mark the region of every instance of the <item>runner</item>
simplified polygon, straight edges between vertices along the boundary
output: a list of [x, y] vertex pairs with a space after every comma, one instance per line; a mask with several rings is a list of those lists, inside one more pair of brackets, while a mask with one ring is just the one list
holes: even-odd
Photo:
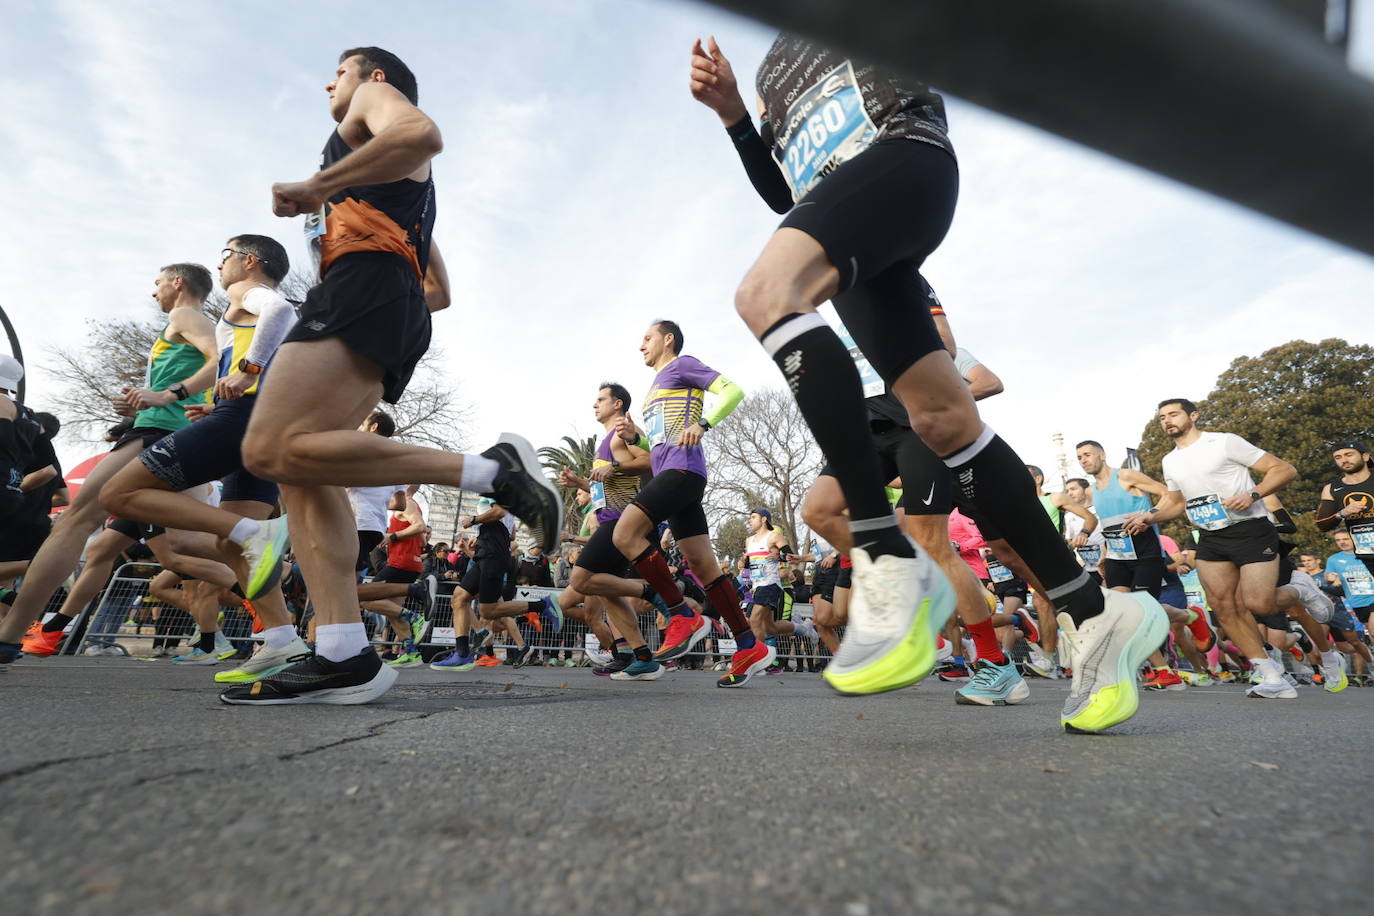
[[760, 195], [778, 212], [789, 213], [736, 292], [736, 309], [784, 374], [806, 421], [842, 486], [855, 538], [853, 604], [844, 643], [824, 677], [842, 692], [867, 693], [907, 686], [933, 667], [934, 636], [953, 608], [955, 594], [929, 557], [917, 557], [885, 502], [876, 454], [867, 439], [862, 389], [847, 350], [814, 309], [831, 298], [842, 321], [878, 374], [908, 409], [913, 429], [953, 471], [962, 496], [1005, 535], [1047, 589], [1078, 658], [1093, 659], [1090, 672], [1079, 666], [1060, 722], [1072, 730], [1098, 732], [1131, 717], [1139, 704], [1134, 675], [1140, 643], [1161, 634], [1168, 623], [1149, 596], [1103, 594], [1050, 529], [1019, 478], [1020, 459], [980, 418], [971, 396], [939, 338], [924, 299], [919, 268], [948, 230], [957, 194], [958, 169], [947, 134], [942, 98], [927, 87], [842, 55], [803, 38], [782, 34], [766, 54], [757, 79], [767, 141], [756, 131], [729, 65], [713, 38], [707, 52], [698, 40], [691, 53], [691, 94], [718, 114]]
[[816, 638], [816, 632], [810, 621], [785, 619], [784, 612], [790, 616], [791, 600], [785, 597], [780, 568], [783, 562], [795, 555], [780, 530], [773, 526], [771, 510], [761, 507], [753, 510], [746, 520], [751, 534], [746, 536], [744, 558], [750, 570], [753, 587], [750, 612], [751, 628], [760, 642], [769, 636], [775, 637], [796, 634], [808, 639]]
[[[50, 517], [55, 505], [66, 505], [69, 500], [60, 462], [53, 447], [53, 440], [62, 426], [52, 413], [34, 412], [31, 417], [39, 426], [27, 463], [16, 466], [21, 474], [18, 484], [20, 500], [7, 517], [0, 517], [0, 586], [6, 586], [0, 592], [11, 592], [8, 588], [15, 578], [22, 575], [52, 528]], [[18, 409], [13, 420], [0, 419], [0, 452], [15, 454], [16, 439], [20, 444], [25, 433], [20, 431], [28, 422], [17, 413], [27, 409], [8, 401], [8, 395], [0, 395], [0, 414], [4, 413], [4, 404]], [[0, 593], [0, 615], [7, 611], [8, 598]]]
[[[449, 305], [448, 277], [432, 237], [436, 207], [430, 161], [443, 147], [439, 128], [419, 109], [414, 75], [395, 55], [374, 47], [345, 50], [327, 89], [331, 116], [339, 125], [326, 142], [321, 170], [305, 181], [273, 185], [273, 210], [279, 217], [307, 216], [306, 231], [321, 272], [259, 398], [242, 449], [248, 471], [281, 484], [300, 563], [318, 619], [315, 656], [267, 679], [222, 693], [223, 702], [252, 704], [365, 703], [382, 696], [398, 676], [372, 650], [358, 612], [353, 571], [333, 546], [347, 539], [355, 524], [343, 487], [388, 485], [396, 479], [445, 485], [492, 495], [532, 525], [545, 550], [556, 545], [562, 504], [525, 439], [508, 434], [481, 455], [456, 455], [357, 431], [380, 399], [396, 403], [430, 342], [430, 313]], [[254, 559], [254, 583], [268, 588], [289, 540], [285, 521], [264, 522], [264, 552]]]
[[1374, 470], [1374, 460], [1363, 443], [1353, 440], [1348, 440], [1334, 445], [1332, 452], [1333, 461], [1342, 474], [1323, 488], [1316, 512], [1316, 524], [1319, 530], [1329, 533], [1343, 525], [1350, 536], [1353, 552], [1370, 570], [1374, 572]]
[[[66, 578], [73, 572], [89, 536], [98, 530], [109, 514], [101, 505], [102, 491], [115, 474], [137, 457], [144, 448], [189, 424], [184, 408], [195, 402], [204, 403], [203, 393], [214, 380], [218, 358], [213, 325], [202, 310], [213, 285], [209, 271], [199, 264], [181, 263], [164, 266], [156, 276], [152, 295], [168, 322], [151, 347], [144, 387], [125, 389], [112, 399], [118, 413], [135, 418], [132, 428], [114, 445], [109, 455], [94, 468], [33, 559], [26, 574], [23, 588], [0, 626], [0, 664], [19, 658], [21, 640]], [[43, 632], [59, 634], [49, 638], [55, 643], [67, 621], [50, 631], [57, 617], [42, 626]], [[0, 398], [0, 410], [9, 399]]]
[[[421, 577], [423, 567], [421, 556], [426, 527], [420, 505], [402, 488], [394, 492], [388, 505], [388, 530], [383, 542], [386, 549], [386, 563], [374, 576], [371, 582], [358, 585], [357, 594], [363, 608], [383, 615], [402, 644], [398, 652], [386, 663], [394, 667], [418, 667], [424, 663], [418, 647], [426, 632], [437, 589], [437, 581], [433, 575]], [[421, 611], [408, 610], [402, 602], [408, 598], [415, 598], [421, 605]]]

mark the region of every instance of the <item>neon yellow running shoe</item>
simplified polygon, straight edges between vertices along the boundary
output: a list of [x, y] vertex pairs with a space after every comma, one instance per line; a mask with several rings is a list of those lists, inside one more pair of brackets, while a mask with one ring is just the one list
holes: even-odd
[[1158, 602], [1144, 592], [1117, 592], [1103, 589], [1104, 611], [1076, 626], [1067, 612], [1058, 615], [1059, 624], [1072, 646], [1072, 655], [1075, 660], [1070, 695], [1061, 714], [1061, 722], [1066, 731], [1096, 733], [1125, 721], [1136, 713], [1139, 702], [1136, 673], [1147, 657], [1161, 645], [1168, 631], [1168, 619]]
[[261, 522], [258, 531], [251, 535], [241, 547], [241, 552], [249, 567], [249, 580], [245, 589], [245, 597], [250, 601], [257, 598], [280, 579], [282, 559], [291, 545], [286, 515], [278, 518]]

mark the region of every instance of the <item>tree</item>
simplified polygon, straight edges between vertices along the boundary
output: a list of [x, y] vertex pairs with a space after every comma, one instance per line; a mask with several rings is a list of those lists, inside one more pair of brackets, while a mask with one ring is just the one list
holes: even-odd
[[769, 509], [796, 549], [805, 541], [799, 528], [801, 501], [821, 467], [822, 456], [790, 393], [783, 389], [767, 389], [749, 394], [729, 418], [704, 436], [709, 473], [705, 505], [709, 518], [718, 529], [731, 517], [741, 517], [759, 506]]
[[733, 563], [744, 551], [746, 538], [749, 533], [748, 524], [744, 515], [731, 515], [715, 526], [715, 533], [713, 537], [713, 545], [717, 556], [725, 558], [729, 563]]
[[[591, 472], [599, 441], [594, 435], [580, 439], [566, 435], [562, 438], [563, 446], [545, 446], [538, 449], [538, 454], [545, 469], [556, 480], [560, 471], [565, 468], [586, 479]], [[574, 491], [562, 487], [566, 530], [575, 534], [581, 527], [582, 514], [574, 499]]]
[[[1234, 433], [1297, 467], [1298, 477], [1278, 494], [1297, 522], [1299, 530], [1292, 538], [1306, 551], [1324, 550], [1330, 542], [1315, 527], [1313, 513], [1322, 487], [1338, 474], [1331, 460], [1331, 444], [1344, 439], [1374, 440], [1374, 348], [1331, 338], [1318, 343], [1296, 340], [1268, 350], [1257, 357], [1238, 357], [1220, 377], [1214, 390], [1198, 403], [1200, 428]], [[1161, 459], [1173, 446], [1154, 418], [1145, 426], [1140, 453], [1146, 474], [1162, 479]], [[1176, 538], [1187, 531], [1186, 523], [1167, 526]]]

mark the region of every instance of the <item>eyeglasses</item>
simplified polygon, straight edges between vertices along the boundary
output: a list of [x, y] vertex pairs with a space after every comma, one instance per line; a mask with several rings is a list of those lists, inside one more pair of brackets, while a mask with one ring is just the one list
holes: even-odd
[[220, 264], [226, 262], [232, 255], [249, 256], [251, 255], [257, 258], [261, 263], [268, 263], [269, 259], [264, 258], [255, 254], [230, 248], [226, 248], [222, 250]]

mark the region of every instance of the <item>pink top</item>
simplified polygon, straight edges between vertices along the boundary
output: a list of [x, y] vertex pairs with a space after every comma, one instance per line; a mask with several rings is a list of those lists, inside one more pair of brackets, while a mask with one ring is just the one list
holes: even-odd
[[986, 580], [989, 576], [986, 564], [979, 551], [986, 546], [986, 541], [974, 522], [955, 508], [949, 516], [948, 529], [951, 542], [963, 560], [981, 580]]

